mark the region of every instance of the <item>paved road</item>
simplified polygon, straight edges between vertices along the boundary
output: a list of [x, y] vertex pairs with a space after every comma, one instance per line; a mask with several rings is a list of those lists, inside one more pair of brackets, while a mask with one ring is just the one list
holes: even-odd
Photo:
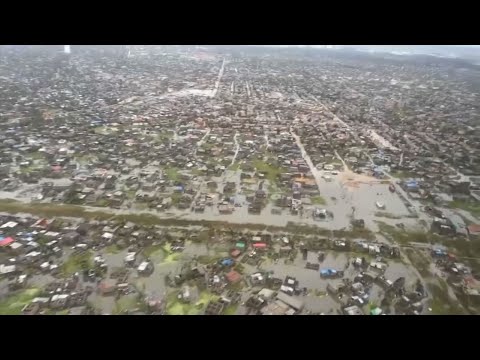
[[319, 191], [321, 194], [321, 176], [315, 167], [304, 147], [298, 135], [295, 134], [292, 129], [290, 129], [290, 133], [294, 138], [298, 147], [299, 147], [302, 153], [302, 157], [306, 162], [309, 167], [312, 174], [313, 175]]
[[344, 167], [345, 172], [350, 170], [348, 166], [345, 162], [343, 158], [338, 154], [337, 150], [334, 151], [334, 152], [336, 156], [342, 163]]
[[220, 69], [219, 72], [218, 77], [213, 90], [212, 93], [211, 97], [215, 97], [216, 96], [222, 79], [226, 62], [225, 58], [224, 58]]
[[195, 150], [195, 154], [194, 155], [196, 156], [198, 148], [203, 144], [205, 140], [208, 136], [210, 134], [211, 130], [210, 128], [207, 128], [207, 131], [203, 137], [197, 142], [197, 146]]
[[232, 160], [231, 165], [233, 165], [235, 161], [238, 154], [240, 148], [240, 144], [238, 142], [237, 138], [239, 134], [238, 133], [237, 131], [234, 136], [234, 140], [236, 148], [234, 156]]

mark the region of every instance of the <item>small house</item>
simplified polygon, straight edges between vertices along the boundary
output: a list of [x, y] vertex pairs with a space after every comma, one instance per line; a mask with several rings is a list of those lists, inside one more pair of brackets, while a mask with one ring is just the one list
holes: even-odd
[[232, 270], [226, 274], [226, 278], [229, 283], [233, 284], [239, 282], [242, 278], [241, 274], [234, 270]]
[[292, 296], [286, 294], [282, 292], [279, 292], [276, 297], [276, 298], [289, 306], [297, 311], [301, 311], [302, 310], [304, 306], [304, 302], [303, 301]]
[[343, 309], [344, 314], [347, 315], [364, 315], [362, 311], [357, 305], [352, 305], [354, 306], [350, 306]]
[[232, 253], [230, 253], [233, 258], [236, 258], [240, 256], [241, 255], [241, 251], [239, 249], [235, 249], [230, 252]]
[[205, 315], [219, 315], [222, 313], [225, 306], [223, 302], [217, 301], [210, 301], [205, 310]]
[[153, 271], [153, 265], [151, 262], [147, 261], [143, 261], [138, 267], [137, 270], [139, 274], [143, 275], [147, 275], [152, 273]]
[[116, 280], [112, 279], [105, 279], [99, 284], [98, 289], [99, 293], [104, 296], [106, 296], [114, 294], [116, 291]]

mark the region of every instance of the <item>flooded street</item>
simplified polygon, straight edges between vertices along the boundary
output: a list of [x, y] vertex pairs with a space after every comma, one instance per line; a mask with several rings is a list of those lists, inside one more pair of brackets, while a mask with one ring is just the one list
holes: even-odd
[[[348, 173], [339, 172], [338, 175], [330, 175], [331, 179], [324, 178], [325, 171], [315, 169], [320, 193], [326, 204], [321, 206], [315, 205], [304, 205], [304, 212], [297, 215], [291, 214], [290, 210], [278, 208], [273, 202], [278, 195], [272, 194], [272, 200], [268, 202], [258, 215], [249, 212], [245, 193], [240, 189], [244, 188], [249, 191], [254, 191], [254, 186], [243, 183], [240, 177], [241, 171], [226, 171], [222, 177], [215, 177], [211, 179], [219, 184], [217, 199], [220, 200], [225, 182], [235, 182], [237, 189], [236, 202], [238, 206], [235, 207], [232, 214], [221, 214], [216, 206], [207, 206], [202, 213], [194, 212], [189, 209], [184, 210], [171, 208], [166, 212], [145, 209], [141, 209], [141, 213], [154, 215], [160, 218], [171, 219], [175, 218], [197, 220], [222, 221], [234, 223], [246, 223], [285, 226], [290, 222], [313, 225], [332, 230], [349, 228], [352, 218], [364, 220], [367, 227], [375, 231], [378, 227], [376, 221], [380, 220], [387, 223], [396, 223], [401, 222], [410, 227], [415, 227], [418, 221], [413, 218], [403, 202], [396, 193], [389, 192], [388, 185], [376, 182], [366, 183], [353, 182], [348, 180]], [[37, 195], [41, 189], [41, 185], [30, 185], [21, 191], [10, 192], [0, 191], [0, 198], [12, 198], [27, 203], [31, 201], [33, 196]], [[99, 211], [117, 215], [138, 213], [137, 209], [98, 207], [83, 205], [83, 210], [95, 212]], [[312, 215], [312, 211], [317, 207], [324, 208], [332, 213], [333, 217], [327, 220], [315, 220]], [[209, 193], [205, 182], [198, 182], [196, 198], [202, 193]], [[385, 203], [385, 209], [378, 209], [376, 202]], [[58, 184], [67, 185], [68, 179], [59, 179]], [[276, 208], [277, 214], [271, 212]], [[382, 217], [382, 213], [387, 215]]]

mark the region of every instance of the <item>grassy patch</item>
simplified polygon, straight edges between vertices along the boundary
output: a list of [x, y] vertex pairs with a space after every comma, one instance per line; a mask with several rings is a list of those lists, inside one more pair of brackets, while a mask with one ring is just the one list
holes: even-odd
[[40, 289], [32, 288], [33, 289], [28, 289], [14, 295], [10, 296], [0, 303], [0, 315], [17, 315], [21, 314], [22, 308], [29, 303], [36, 297], [40, 294]]
[[163, 171], [166, 178], [171, 181], [178, 181], [179, 177], [179, 175], [178, 168], [174, 167], [167, 167]]
[[215, 143], [207, 142], [203, 142], [200, 147], [203, 149], [207, 151], [215, 147], [216, 145]]
[[456, 200], [458, 201], [453, 201], [449, 203], [449, 207], [451, 208], [455, 208], [462, 209], [468, 212], [477, 217], [480, 217], [480, 204], [473, 203], [466, 201], [462, 201]]
[[400, 179], [405, 179], [414, 178], [415, 176], [415, 175], [409, 172], [405, 171], [398, 171], [391, 173], [391, 176]]
[[79, 254], [72, 255], [63, 263], [62, 268], [62, 272], [66, 277], [80, 271], [93, 267], [93, 257], [91, 251], [86, 251]]
[[380, 217], [392, 219], [400, 219], [403, 217], [399, 216], [389, 213], [385, 212], [381, 212], [377, 211], [374, 215], [377, 217]]
[[238, 263], [235, 265], [235, 269], [238, 273], [243, 274], [245, 269], [244, 267], [245, 266], [240, 263]]
[[[347, 230], [333, 230], [333, 236], [338, 238], [357, 239], [375, 240], [375, 235], [373, 232], [366, 228], [355, 228], [349, 231]], [[330, 234], [330, 230], [324, 229], [322, 230], [317, 232], [318, 235], [326, 236]]]
[[198, 264], [199, 263], [204, 265], [213, 263], [218, 261], [223, 257], [219, 255], [201, 255], [197, 257]]
[[271, 182], [272, 184], [276, 181], [278, 177], [282, 172], [282, 171], [281, 167], [271, 164], [261, 160], [253, 160], [253, 165], [259, 173], [260, 172], [265, 173], [265, 178]]
[[102, 207], [107, 207], [109, 204], [109, 200], [105, 199], [98, 199], [93, 205], [93, 206]]
[[224, 315], [236, 315], [238, 307], [238, 304], [234, 304], [236, 305], [230, 305], [226, 307], [224, 311]]
[[135, 190], [127, 190], [126, 193], [127, 198], [130, 199], [135, 199], [135, 196], [137, 191]]
[[163, 141], [171, 139], [174, 137], [174, 133], [171, 131], [165, 131], [157, 134], [156, 136], [158, 140]]
[[405, 252], [408, 258], [411, 262], [412, 264], [419, 272], [423, 277], [431, 277], [431, 273], [429, 269], [431, 261], [423, 255], [420, 251], [409, 248], [408, 247], [405, 251]]
[[179, 292], [178, 291], [170, 294], [167, 298], [167, 303], [166, 310], [168, 315], [197, 315], [202, 313], [207, 305], [211, 301], [217, 301], [219, 298], [219, 296], [210, 293], [206, 291], [200, 292], [199, 298], [197, 302], [193, 304], [189, 303], [184, 303], [178, 300], [177, 296]]
[[311, 197], [311, 200], [312, 204], [317, 205], [324, 205], [326, 204], [326, 200], [321, 196], [319, 195], [317, 196]]
[[439, 315], [461, 315], [466, 314], [464, 308], [459, 305], [459, 303], [453, 300], [449, 297], [448, 292], [447, 285], [442, 281], [440, 285], [434, 284], [428, 284], [427, 286], [432, 296], [430, 303], [430, 307], [432, 308], [432, 314]]
[[58, 311], [54, 314], [57, 315], [69, 315], [69, 310], [67, 309], [59, 311]]
[[376, 221], [377, 224], [379, 228], [380, 232], [384, 232], [389, 233], [393, 232], [398, 231], [395, 227], [396, 226], [393, 226], [381, 221]]
[[243, 280], [234, 284], [230, 284], [228, 285], [228, 289], [229, 289], [240, 292], [241, 291], [245, 288], [246, 285], [244, 281]]
[[235, 162], [235, 163], [229, 166], [228, 169], [228, 170], [235, 171], [239, 170], [240, 166], [240, 163], [239, 162]]
[[120, 314], [126, 312], [124, 311], [132, 310], [136, 309], [140, 307], [140, 305], [137, 298], [133, 296], [129, 295], [127, 296], [123, 296], [115, 302], [115, 307], [112, 313], [115, 314]]
[[143, 252], [146, 257], [149, 257], [158, 253], [162, 251], [162, 245], [151, 245], [144, 248]]
[[180, 202], [182, 195], [181, 193], [172, 193], [170, 197], [171, 197], [172, 201], [172, 205], [176, 205]]
[[317, 297], [321, 298], [327, 295], [327, 292], [316, 289], [315, 288], [314, 295]]
[[381, 221], [375, 221], [378, 225], [380, 233], [381, 233], [391, 240], [397, 243], [404, 244], [408, 244], [409, 242], [413, 242], [432, 243], [441, 241], [443, 239], [439, 236], [431, 233], [419, 231], [406, 231], [399, 229], [394, 226], [385, 223]]
[[194, 169], [192, 170], [191, 171], [192, 175], [199, 176], [200, 176], [205, 172], [199, 169]]
[[34, 160], [44, 159], [44, 154], [41, 152], [37, 151], [32, 153], [31, 153], [27, 156], [30, 156], [28, 157]]
[[139, 203], [135, 203], [134, 206], [136, 210], [147, 210], [148, 208], [148, 204], [140, 202]]
[[162, 262], [163, 263], [168, 263], [178, 261], [181, 256], [181, 253], [173, 252], [171, 248], [171, 244], [169, 243], [167, 243], [161, 247], [161, 249], [163, 252], [165, 257], [164, 258]]
[[115, 244], [114, 244], [107, 246], [105, 249], [105, 253], [110, 254], [116, 254], [121, 252], [122, 250], [118, 248], [119, 247]]
[[75, 157], [76, 161], [80, 163], [81, 164], [87, 164], [91, 162], [95, 161], [95, 156], [93, 155], [83, 155]]
[[28, 174], [35, 171], [39, 170], [43, 170], [41, 169], [45, 168], [45, 164], [38, 163], [36, 164], [32, 164], [26, 167], [20, 167], [20, 173], [24, 174]]

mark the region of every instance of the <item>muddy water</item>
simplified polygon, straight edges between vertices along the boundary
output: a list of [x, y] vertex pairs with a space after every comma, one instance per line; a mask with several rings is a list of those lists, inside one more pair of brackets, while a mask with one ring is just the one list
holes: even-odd
[[[331, 227], [336, 228], [348, 226], [352, 215], [358, 219], [364, 219], [368, 228], [376, 229], [376, 225], [373, 220], [383, 220], [386, 218], [376, 218], [375, 213], [381, 211], [399, 217], [409, 216], [409, 212], [399, 197], [394, 193], [392, 194], [388, 189], [388, 185], [380, 184], [358, 184], [358, 187], [353, 188], [342, 185], [338, 180], [328, 181], [322, 179], [321, 195], [327, 200], [327, 205], [324, 207], [335, 215]], [[385, 210], [378, 209], [376, 205], [377, 200], [385, 204]]]
[[[219, 214], [216, 207], [207, 207], [204, 213], [196, 214], [190, 214], [183, 217], [206, 220], [218, 220], [238, 223], [245, 222], [284, 226], [290, 221], [319, 226], [332, 229], [349, 228], [352, 214], [352, 207], [355, 206], [355, 217], [364, 219], [369, 227], [375, 230], [378, 226], [373, 220], [381, 220], [390, 223], [393, 219], [395, 223], [402, 222], [413, 227], [416, 223], [415, 219], [404, 218], [409, 212], [399, 197], [394, 193], [389, 192], [388, 185], [380, 184], [359, 184], [357, 188], [346, 187], [334, 176], [333, 181], [320, 180], [321, 184], [321, 194], [328, 204], [324, 206], [318, 206], [333, 212], [334, 216], [331, 220], [319, 222], [313, 219], [308, 209], [312, 210], [317, 206], [307, 206], [304, 216], [290, 214], [288, 209], [282, 210], [282, 215], [272, 215], [271, 210], [276, 207], [270, 202], [260, 214], [249, 214], [248, 206], [243, 195], [237, 195], [237, 200], [242, 206], [236, 207], [233, 214], [229, 215]], [[238, 190], [245, 186], [240, 182], [240, 172], [227, 171], [224, 177], [212, 179], [220, 183], [218, 191], [222, 192], [225, 181], [235, 181]], [[374, 205], [376, 201], [383, 202], [386, 206], [385, 212], [401, 219], [376, 218], [375, 213], [381, 210]], [[255, 189], [255, 185], [248, 188]]]
[[187, 243], [185, 248], [182, 254], [183, 254], [185, 258], [192, 258], [195, 256], [213, 255], [217, 252], [214, 249], [208, 248], [205, 244]]
[[[301, 288], [306, 287], [309, 291], [307, 296], [300, 295], [298, 298], [305, 302], [305, 311], [308, 312], [328, 314], [335, 314], [341, 310], [341, 303], [331, 295], [327, 293], [327, 284], [336, 285], [342, 283], [342, 279], [321, 279], [318, 271], [310, 270], [305, 268], [306, 261], [317, 262], [315, 252], [309, 252], [305, 261], [300, 253], [292, 264], [284, 264], [284, 259], [281, 259], [276, 263], [270, 260], [264, 261], [258, 269], [249, 265], [245, 265], [245, 274], [250, 274], [259, 270], [268, 271], [272, 271], [275, 277], [283, 279], [287, 276], [295, 277], [299, 282]], [[333, 268], [339, 270], [344, 270], [345, 274], [344, 278], [352, 279], [361, 271], [356, 269], [351, 265], [346, 267], [347, 262], [354, 256], [347, 253], [330, 252], [327, 253], [324, 261], [320, 264], [320, 268]], [[400, 277], [405, 277], [407, 289], [413, 287], [417, 279], [415, 273], [404, 264], [400, 262], [388, 261], [388, 267], [385, 273], [386, 278], [393, 281]], [[370, 303], [379, 305], [385, 293], [382, 288], [374, 284], [369, 293], [369, 301]], [[370, 307], [364, 306], [364, 312], [368, 313]]]
[[[314, 290], [325, 291], [329, 282], [333, 284], [341, 282], [341, 279], [330, 279], [328, 280], [320, 278], [320, 273], [318, 271], [307, 269], [305, 267], [307, 261], [303, 259], [302, 255], [298, 254], [294, 262], [286, 265], [283, 258], [276, 263], [268, 259], [262, 263], [258, 269], [245, 263], [246, 274], [250, 274], [259, 270], [266, 271], [273, 271], [274, 278], [275, 277], [283, 279], [287, 276], [295, 277], [299, 282], [299, 286]], [[324, 261], [320, 264], [320, 268], [333, 268], [339, 270], [344, 270], [348, 258], [346, 254], [338, 253], [329, 253], [326, 256]], [[316, 260], [316, 253], [309, 254], [310, 260]]]
[[405, 286], [413, 285], [417, 281], [417, 277], [414, 271], [401, 262], [393, 261], [389, 261], [387, 270], [385, 272], [384, 276], [388, 279], [394, 281], [401, 277], [405, 277], [406, 281]]
[[49, 284], [53, 282], [57, 279], [52, 276], [48, 274], [39, 274], [31, 277], [28, 281], [29, 286], [34, 287], [42, 288]]
[[[340, 303], [338, 302], [327, 293], [327, 287], [328, 283], [335, 284], [341, 283], [342, 279], [330, 279], [328, 280], [320, 278], [320, 271], [310, 270], [305, 268], [306, 262], [299, 253], [293, 264], [286, 265], [283, 258], [276, 263], [269, 260], [262, 263], [259, 269], [265, 271], [273, 271], [273, 276], [277, 278], [283, 279], [287, 276], [295, 277], [299, 282], [299, 288], [306, 287], [309, 291], [307, 296], [302, 295], [294, 296], [305, 303], [305, 312], [332, 314], [340, 310]], [[343, 270], [347, 261], [347, 256], [344, 254], [333, 254], [327, 254], [325, 260], [321, 263], [321, 268], [329, 267]], [[244, 264], [246, 274], [251, 274], [259, 270], [247, 264]], [[316, 262], [316, 253], [309, 253], [307, 259]]]
[[[456, 213], [460, 213], [460, 212], [449, 209], [444, 208], [440, 208], [440, 209], [445, 215], [448, 218], [452, 221], [455, 226], [457, 230], [457, 232], [467, 235], [467, 231], [465, 222], [461, 216]], [[465, 217], [469, 220], [470, 220], [469, 217]], [[465, 214], [460, 214], [463, 215]]]
[[[148, 295], [162, 296], [166, 293], [167, 289], [165, 282], [165, 275], [170, 274], [174, 276], [180, 271], [182, 262], [182, 255], [178, 261], [170, 261], [166, 262], [164, 254], [162, 250], [158, 250], [149, 256], [154, 265], [154, 270], [152, 274], [148, 276], [139, 276], [135, 268], [130, 269], [129, 282], [135, 285], [138, 290], [144, 292]], [[93, 293], [89, 299], [96, 308], [101, 309], [102, 313], [107, 314], [111, 314], [117, 306], [114, 296], [103, 296]], [[108, 267], [107, 278], [114, 267], [124, 267], [124, 259], [127, 253], [127, 249], [115, 254], [107, 253], [102, 254]], [[191, 251], [200, 250], [193, 246], [187, 248]]]
[[302, 299], [305, 303], [305, 310], [313, 313], [317, 313], [327, 315], [334, 315], [338, 314], [341, 310], [341, 303], [337, 301], [331, 296], [327, 294], [323, 294], [317, 295], [313, 294], [303, 297]]

